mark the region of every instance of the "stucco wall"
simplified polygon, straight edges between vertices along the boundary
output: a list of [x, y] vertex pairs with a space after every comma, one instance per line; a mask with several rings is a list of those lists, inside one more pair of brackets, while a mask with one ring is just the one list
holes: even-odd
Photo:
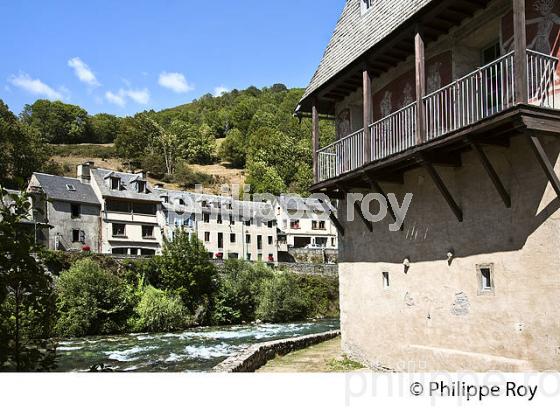
[[[557, 256], [560, 243], [560, 203], [538, 164], [524, 136], [514, 137], [509, 148], [484, 147], [511, 196], [512, 209], [506, 208], [473, 152], [462, 154], [463, 167], [437, 169], [464, 213], [464, 223], [459, 223], [424, 169], [416, 169], [406, 173], [404, 186], [383, 184], [386, 191], [396, 193], [400, 202], [406, 191], [414, 195], [403, 232], [388, 232], [389, 219], [375, 225], [373, 234], [367, 231], [360, 220], [345, 224], [346, 235], [341, 244], [340, 282], [343, 347], [350, 355], [373, 366], [380, 365], [399, 370], [415, 371], [456, 370], [560, 370], [560, 263]], [[476, 264], [494, 264], [495, 293], [480, 295]], [[558, 140], [542, 138], [543, 144], [550, 158], [556, 160], [560, 151]], [[390, 286], [385, 290], [382, 272], [390, 273]], [[345, 221], [346, 205], [342, 201], [339, 214]], [[449, 264], [446, 255], [452, 249], [456, 257]], [[412, 263], [406, 274], [403, 262], [407, 257]], [[560, 174], [560, 162], [555, 171]]]
[[[48, 223], [53, 227], [45, 234], [49, 237], [48, 244], [49, 249], [55, 249], [56, 236], [59, 235], [59, 240], [65, 250], [81, 250], [84, 245], [89, 246], [93, 252], [97, 252], [99, 248], [100, 214], [100, 210], [99, 206], [84, 204], [80, 204], [81, 212], [80, 217], [76, 218], [71, 218], [71, 203], [59, 201], [51, 201], [46, 203]], [[73, 230], [82, 230], [85, 234], [85, 243], [74, 243], [72, 235]]]

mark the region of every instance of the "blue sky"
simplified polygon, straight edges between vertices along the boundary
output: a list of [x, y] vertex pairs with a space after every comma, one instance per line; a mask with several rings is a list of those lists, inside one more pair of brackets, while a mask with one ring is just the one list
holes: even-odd
[[23, 1], [0, 0], [1, 19], [0, 30], [0, 96], [16, 114], [26, 105], [40, 98], [58, 99], [84, 107], [92, 114], [103, 112], [125, 115], [148, 109], [161, 109], [185, 103], [203, 95], [253, 85], [260, 87], [282, 82], [290, 87], [305, 87], [317, 66], [344, 4], [344, 0], [285, 0], [274, 2], [258, 0], [180, 0], [46, 1]]

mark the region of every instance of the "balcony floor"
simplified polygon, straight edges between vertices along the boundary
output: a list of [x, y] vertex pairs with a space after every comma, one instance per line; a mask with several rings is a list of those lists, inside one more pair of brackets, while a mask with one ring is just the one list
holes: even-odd
[[369, 189], [369, 185], [364, 180], [364, 175], [370, 177], [377, 181], [402, 183], [403, 173], [408, 170], [418, 167], [426, 160], [436, 164], [446, 164], [452, 166], [460, 166], [460, 152], [471, 149], [467, 139], [483, 144], [497, 144], [507, 146], [510, 138], [521, 135], [553, 135], [560, 136], [560, 110], [544, 108], [524, 104], [518, 105], [466, 127], [416, 146], [394, 155], [368, 163], [352, 171], [316, 184], [310, 188], [310, 192], [316, 192], [326, 193], [334, 198], [341, 196], [341, 190], [348, 191], [352, 189]]

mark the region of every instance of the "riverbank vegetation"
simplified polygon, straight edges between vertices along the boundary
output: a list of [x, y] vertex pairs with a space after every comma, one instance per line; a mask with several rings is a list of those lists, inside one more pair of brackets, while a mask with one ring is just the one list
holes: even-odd
[[1, 189], [0, 202], [0, 370], [52, 370], [55, 366], [54, 341], [59, 338], [116, 334], [134, 332], [171, 332], [197, 326], [242, 324], [257, 321], [280, 323], [302, 320], [310, 318], [338, 317], [338, 282], [336, 278], [302, 275], [278, 270], [264, 264], [255, 264], [238, 260], [227, 261], [219, 268], [207, 259], [207, 251], [197, 238], [180, 231], [173, 242], [165, 243], [162, 255], [149, 259], [124, 260], [84, 252], [71, 254], [40, 249], [34, 243], [32, 229], [25, 222], [30, 209], [26, 195], [12, 195]]

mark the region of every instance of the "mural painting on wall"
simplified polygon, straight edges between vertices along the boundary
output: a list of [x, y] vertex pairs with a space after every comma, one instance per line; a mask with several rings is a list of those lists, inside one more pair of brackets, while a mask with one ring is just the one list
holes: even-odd
[[[373, 95], [373, 110], [374, 120], [379, 120], [408, 105], [415, 101], [415, 70], [411, 70], [395, 79]], [[451, 51], [447, 51], [427, 60], [426, 67], [427, 72], [426, 77], [427, 93], [433, 92], [452, 81], [452, 56]]]
[[350, 134], [351, 127], [350, 120], [350, 109], [343, 109], [338, 115], [336, 123], [337, 139], [340, 139]]

